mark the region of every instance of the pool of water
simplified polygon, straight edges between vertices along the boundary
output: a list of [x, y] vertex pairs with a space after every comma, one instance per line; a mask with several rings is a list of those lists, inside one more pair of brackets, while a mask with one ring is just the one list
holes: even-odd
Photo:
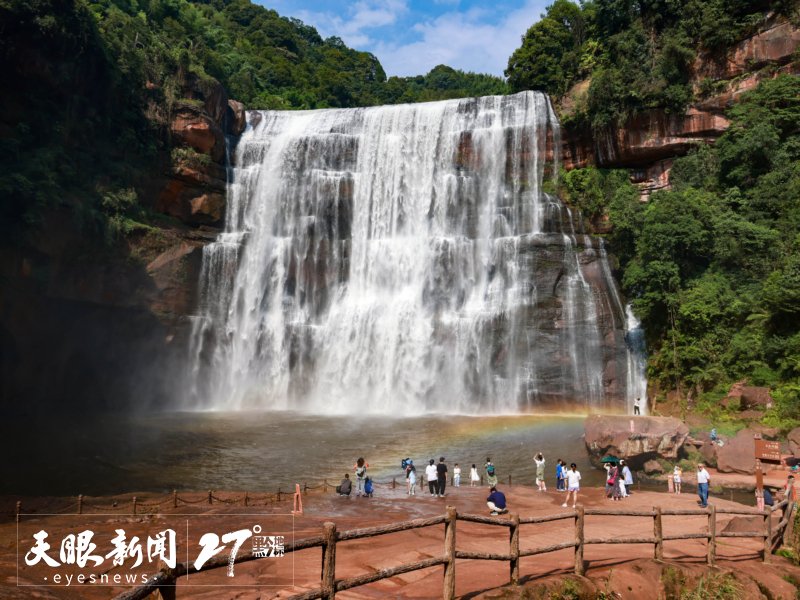
[[546, 457], [549, 486], [555, 484], [555, 464], [558, 457], [577, 464], [587, 485], [601, 485], [604, 472], [591, 468], [582, 437], [584, 417], [557, 416], [449, 417], [439, 415], [406, 418], [314, 416], [289, 412], [238, 412], [234, 413], [164, 413], [149, 415], [105, 415], [92, 418], [0, 424], [1, 446], [6, 457], [14, 457], [0, 484], [4, 494], [37, 495], [113, 494], [136, 491], [161, 492], [173, 489], [272, 491], [299, 483], [318, 484], [324, 479], [338, 481], [360, 455], [368, 459], [371, 474], [380, 481], [402, 476], [400, 459], [411, 456], [420, 471], [430, 458], [444, 456], [451, 469], [458, 462], [462, 469], [462, 480], [468, 478], [469, 468], [474, 462], [480, 469], [488, 455], [494, 460], [501, 483], [511, 475], [515, 483], [534, 484], [533, 454], [542, 451]]

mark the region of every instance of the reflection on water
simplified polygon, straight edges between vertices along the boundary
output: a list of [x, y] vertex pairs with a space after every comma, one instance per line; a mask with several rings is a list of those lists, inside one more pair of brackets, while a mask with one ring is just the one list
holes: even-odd
[[365, 456], [371, 466], [370, 473], [379, 480], [401, 477], [400, 460], [409, 455], [421, 468], [428, 459], [445, 456], [450, 467], [459, 462], [465, 480], [473, 462], [480, 468], [488, 455], [497, 466], [501, 483], [511, 474], [515, 483], [534, 483], [533, 455], [541, 450], [547, 459], [549, 484], [554, 485], [556, 458], [577, 462], [587, 484], [600, 485], [602, 473], [590, 467], [583, 440], [583, 418], [558, 416], [455, 417], [433, 416], [407, 418], [365, 417], [325, 417], [294, 413], [175, 413], [146, 416], [116, 415], [67, 423], [1, 424], [3, 455], [16, 457], [0, 484], [3, 493], [51, 495], [108, 494], [138, 491], [167, 491], [172, 489], [274, 491], [281, 485], [285, 491], [296, 482], [314, 484], [325, 478], [332, 482], [351, 470], [356, 457]]

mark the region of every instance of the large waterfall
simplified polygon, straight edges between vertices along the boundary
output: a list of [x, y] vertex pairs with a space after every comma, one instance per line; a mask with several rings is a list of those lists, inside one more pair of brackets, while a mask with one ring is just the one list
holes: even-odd
[[559, 127], [546, 95], [528, 92], [514, 95], [384, 107], [290, 112], [251, 111], [247, 128], [236, 146], [224, 233], [204, 250], [199, 314], [194, 321], [189, 408], [232, 409], [254, 408], [307, 410], [311, 412], [416, 414], [423, 411], [492, 414], [565, 407], [626, 410], [636, 384], [625, 339], [625, 314], [609, 270], [601, 240], [583, 234], [568, 208], [544, 191], [555, 176]]

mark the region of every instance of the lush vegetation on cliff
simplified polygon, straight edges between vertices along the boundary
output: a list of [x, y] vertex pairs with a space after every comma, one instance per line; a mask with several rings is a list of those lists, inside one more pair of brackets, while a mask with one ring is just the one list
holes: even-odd
[[613, 227], [612, 244], [621, 261], [623, 287], [646, 328], [650, 346], [650, 376], [665, 389], [677, 389], [689, 397], [719, 397], [733, 381], [745, 378], [756, 385], [773, 385], [777, 405], [771, 417], [784, 428], [799, 421], [800, 413], [800, 77], [782, 76], [765, 81], [730, 110], [731, 126], [714, 146], [702, 146], [676, 162], [672, 171], [673, 190], [656, 193], [644, 206], [624, 173], [584, 169], [569, 172], [561, 183], [568, 198], [590, 214], [607, 212]]
[[596, 129], [622, 122], [636, 112], [652, 107], [681, 113], [694, 97], [690, 79], [695, 58], [701, 54], [712, 60], [719, 58], [724, 50], [754, 31], [764, 22], [769, 11], [785, 15], [796, 15], [797, 3], [791, 0], [628, 0], [598, 0], [576, 3], [569, 0], [555, 0], [540, 20], [527, 31], [520, 46], [510, 58], [506, 72], [511, 90], [541, 89], [556, 97], [564, 96], [575, 83], [586, 80], [589, 92], [570, 118], [589, 124]]
[[507, 91], [501, 78], [463, 72], [441, 65], [424, 76], [388, 79], [378, 59], [371, 54], [350, 49], [337, 37], [323, 39], [314, 28], [297, 19], [281, 17], [278, 13], [246, 0], [83, 0], [95, 17], [102, 37], [122, 70], [145, 75], [151, 83], [169, 86], [171, 79], [184, 68], [202, 77], [212, 77], [221, 82], [231, 96], [253, 108], [287, 109], [365, 106], [499, 93]]
[[154, 216], [148, 212], [158, 191], [150, 188], [156, 173], [166, 172], [171, 155], [168, 128], [174, 106], [184, 100], [187, 88], [220, 81], [230, 95], [252, 108], [288, 109], [361, 106], [431, 100], [507, 92], [506, 83], [498, 77], [462, 72], [440, 64], [426, 75], [388, 79], [375, 56], [350, 49], [338, 38], [322, 39], [314, 28], [246, 0], [0, 0], [0, 54], [5, 68], [0, 71], [5, 91], [0, 102], [0, 192], [8, 199], [0, 209], [0, 226], [7, 236], [20, 237], [51, 210], [66, 206], [81, 226], [107, 241]]

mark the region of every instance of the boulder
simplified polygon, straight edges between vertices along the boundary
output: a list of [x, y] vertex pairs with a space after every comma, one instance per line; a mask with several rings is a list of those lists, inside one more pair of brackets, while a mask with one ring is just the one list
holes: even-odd
[[769, 388], [765, 387], [746, 386], [741, 389], [740, 409], [744, 410], [761, 409], [768, 409], [772, 407], [772, 400]]
[[177, 144], [189, 146], [200, 153], [209, 155], [216, 162], [221, 163], [225, 153], [225, 143], [223, 131], [220, 127], [211, 117], [195, 107], [187, 105], [178, 108], [171, 124], [171, 132]]
[[664, 470], [661, 464], [657, 460], [651, 459], [644, 463], [643, 468], [644, 472], [648, 474], [663, 474]]
[[799, 427], [792, 430], [787, 436], [788, 440], [789, 449], [792, 454], [796, 457], [800, 457], [800, 427]]
[[764, 526], [763, 518], [759, 517], [734, 517], [725, 526], [722, 531], [726, 533], [735, 533], [758, 532], [763, 530]]
[[241, 102], [232, 99], [228, 101], [229, 113], [228, 128], [230, 132], [235, 135], [240, 135], [244, 130], [246, 126], [246, 114], [244, 106]]
[[587, 418], [585, 425], [585, 443], [593, 464], [598, 465], [603, 456], [610, 454], [626, 459], [632, 468], [640, 470], [648, 460], [659, 458], [674, 460], [678, 459], [681, 448], [686, 441], [689, 433], [688, 427], [678, 419], [670, 417], [629, 417], [594, 415]]
[[706, 443], [699, 447], [699, 451], [703, 459], [707, 465], [712, 466], [717, 466], [718, 462], [717, 451], [719, 447], [715, 444], [710, 443]]
[[717, 448], [717, 468], [719, 472], [728, 473], [754, 474], [755, 470], [755, 445], [754, 438], [755, 432], [750, 429], [743, 429], [733, 437], [727, 440], [723, 446]]

